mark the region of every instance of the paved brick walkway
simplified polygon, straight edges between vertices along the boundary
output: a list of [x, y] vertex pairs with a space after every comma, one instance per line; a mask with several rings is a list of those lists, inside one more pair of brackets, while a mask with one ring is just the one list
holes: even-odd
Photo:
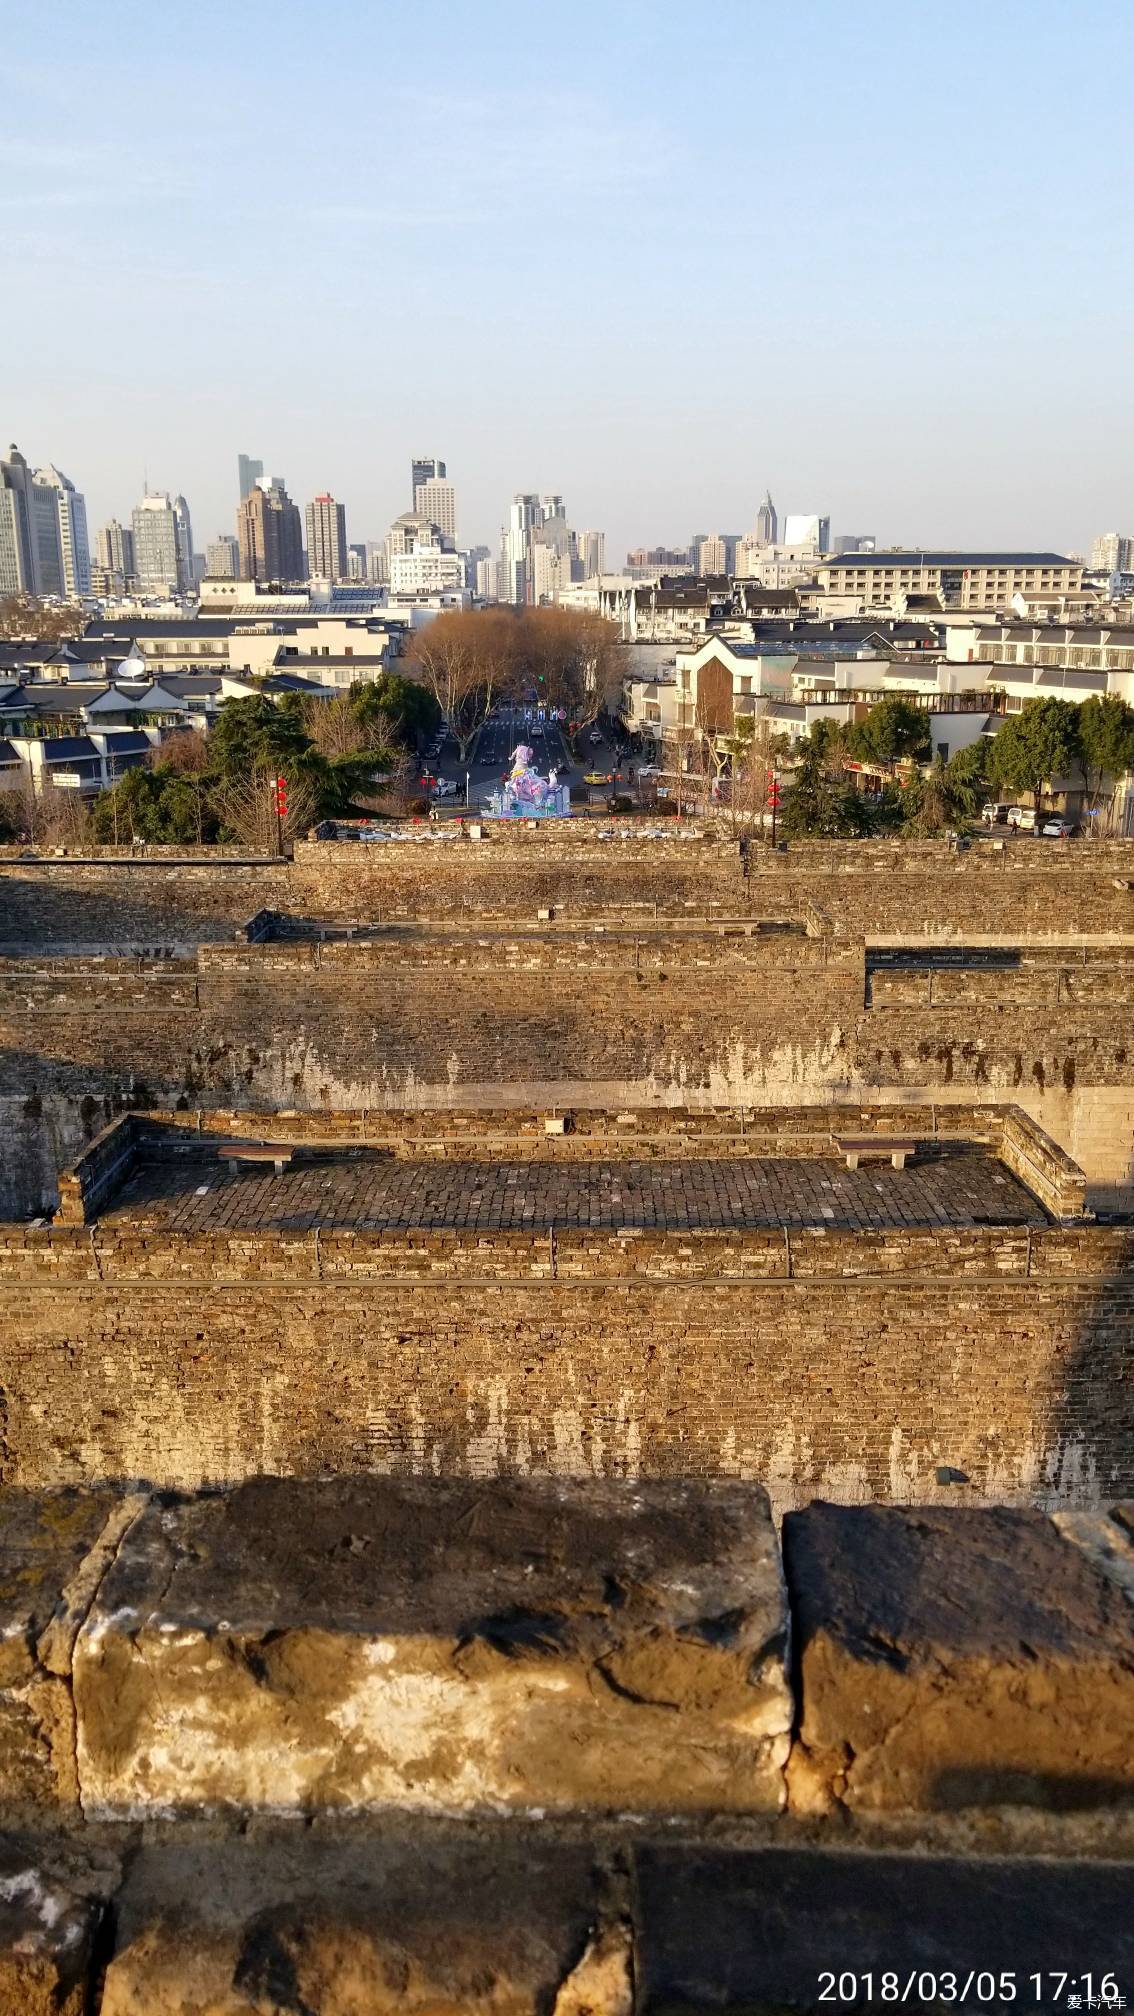
[[280, 1175], [208, 1162], [149, 1162], [135, 1172], [104, 1215], [104, 1222], [184, 1231], [330, 1227], [496, 1229], [640, 1226], [678, 1229], [828, 1225], [846, 1227], [941, 1226], [1043, 1223], [1045, 1216], [1027, 1191], [994, 1158], [966, 1152], [917, 1162], [900, 1171], [873, 1163], [851, 1173], [835, 1159], [688, 1159], [656, 1162], [532, 1163], [405, 1162], [366, 1153], [321, 1161], [300, 1161]]

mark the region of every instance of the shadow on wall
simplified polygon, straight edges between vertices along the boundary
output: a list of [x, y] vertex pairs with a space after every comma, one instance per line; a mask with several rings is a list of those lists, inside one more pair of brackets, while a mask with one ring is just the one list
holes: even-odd
[[65, 864], [37, 872], [0, 871], [0, 945], [21, 952], [71, 947], [151, 950], [231, 938], [235, 927], [266, 903], [280, 900], [286, 870], [266, 864], [251, 870], [208, 866], [194, 872], [136, 865], [67, 873]]
[[1134, 1233], [1132, 1229], [1116, 1241], [1112, 1270], [1102, 1280], [1082, 1280], [1081, 1316], [1076, 1329], [1069, 1324], [1065, 1346], [1052, 1361], [1050, 1394], [1052, 1427], [1048, 1471], [1038, 1492], [1041, 1502], [1057, 1505], [1103, 1502], [1134, 1496]]

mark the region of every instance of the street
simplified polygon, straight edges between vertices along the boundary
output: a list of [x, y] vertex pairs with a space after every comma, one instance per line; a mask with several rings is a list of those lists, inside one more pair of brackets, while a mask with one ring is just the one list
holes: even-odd
[[488, 718], [470, 747], [468, 760], [462, 765], [455, 740], [448, 739], [432, 768], [435, 775], [453, 780], [459, 787], [457, 795], [438, 802], [440, 811], [455, 815], [465, 812], [466, 770], [468, 775], [468, 809], [479, 810], [502, 783], [511, 768], [513, 751], [521, 742], [532, 749], [534, 766], [543, 777], [556, 767], [560, 781], [570, 783], [574, 808], [590, 803], [605, 805], [615, 785], [589, 788], [584, 783], [585, 772], [606, 773], [618, 770], [617, 756], [608, 738], [593, 746], [589, 741], [590, 729], [583, 730], [582, 743], [585, 754], [577, 763], [571, 756], [566, 737], [557, 724], [524, 720], [524, 708], [503, 708]]

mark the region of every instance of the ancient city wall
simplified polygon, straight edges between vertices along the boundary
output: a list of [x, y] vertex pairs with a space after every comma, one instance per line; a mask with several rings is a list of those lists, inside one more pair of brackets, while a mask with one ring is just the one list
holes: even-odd
[[966, 1493], [1018, 1502], [1072, 1502], [1134, 1491], [1134, 1294], [1127, 1231], [1100, 1227], [857, 1231], [430, 1233], [259, 1232], [195, 1237], [101, 1226], [5, 1229], [0, 1249], [5, 1481], [36, 1484], [130, 1475], [179, 1485], [268, 1473], [364, 1471], [764, 1477], [782, 1505], [811, 1496], [918, 1500]]

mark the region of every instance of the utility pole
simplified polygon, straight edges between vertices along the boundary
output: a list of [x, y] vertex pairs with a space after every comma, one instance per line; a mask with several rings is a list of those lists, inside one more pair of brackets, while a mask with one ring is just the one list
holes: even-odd
[[283, 855], [283, 825], [287, 812], [287, 786], [285, 777], [278, 776], [273, 780], [272, 795], [275, 814], [276, 834], [276, 853], [281, 859]]

